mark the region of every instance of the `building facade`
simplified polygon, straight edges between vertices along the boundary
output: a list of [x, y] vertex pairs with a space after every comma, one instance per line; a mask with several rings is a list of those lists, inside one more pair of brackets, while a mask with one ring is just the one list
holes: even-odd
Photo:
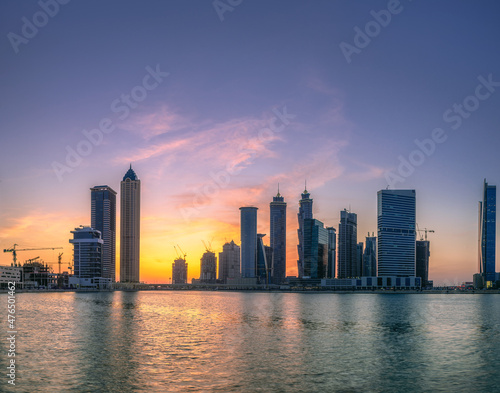
[[256, 251], [257, 259], [257, 264], [256, 266], [257, 270], [256, 274], [261, 284], [269, 284], [271, 281], [271, 275], [272, 251], [272, 247], [264, 245], [263, 238], [267, 235], [263, 234], [257, 234], [257, 253]]
[[273, 198], [273, 202], [270, 203], [270, 246], [273, 252], [271, 263], [272, 282], [276, 284], [282, 283], [286, 277], [286, 211], [287, 205], [278, 189], [278, 194]]
[[323, 223], [318, 220], [310, 218], [306, 218], [303, 222], [303, 275], [301, 278], [319, 279], [326, 278], [328, 267], [328, 230], [324, 227]]
[[202, 256], [201, 260], [200, 271], [200, 282], [207, 283], [216, 283], [217, 263], [217, 259], [215, 253], [207, 250]]
[[172, 265], [172, 283], [175, 284], [186, 284], [187, 282], [187, 277], [188, 265], [185, 259], [181, 258], [177, 258]]
[[102, 253], [102, 277], [111, 279], [113, 282], [116, 281], [116, 198], [116, 192], [109, 186], [104, 185], [91, 188], [91, 227], [101, 232], [103, 242]]
[[365, 241], [365, 247], [363, 255], [363, 263], [362, 276], [376, 276], [377, 272], [377, 267], [376, 260], [377, 256], [376, 247], [376, 238], [372, 233], [372, 237], [368, 234]]
[[495, 266], [496, 244], [496, 186], [487, 184], [486, 179], [484, 180], [483, 195], [483, 200], [479, 204], [479, 264], [480, 272], [483, 278], [484, 285], [489, 286], [495, 279]]
[[421, 278], [422, 286], [425, 287], [428, 285], [429, 262], [430, 252], [430, 242], [426, 240], [416, 241], [416, 276]]
[[298, 225], [299, 225], [298, 230], [298, 261], [297, 259], [298, 274], [299, 278], [302, 278], [304, 274], [304, 266], [303, 262], [304, 254], [304, 220], [313, 218], [312, 208], [313, 204], [313, 200], [311, 198], [306, 188], [300, 197], [302, 197], [299, 202]]
[[336, 229], [332, 227], [327, 227], [328, 237], [328, 257], [327, 278], [335, 278], [336, 274]]
[[378, 254], [378, 276], [387, 276], [410, 277], [415, 276], [416, 270], [416, 195], [415, 190], [392, 190], [386, 189], [378, 192], [377, 196]]
[[94, 229], [90, 227], [81, 226], [72, 231], [73, 237], [69, 241], [73, 246], [74, 276], [79, 279], [90, 279], [98, 277], [102, 277], [102, 260], [103, 242], [100, 231]]
[[121, 182], [120, 209], [120, 282], [126, 282], [137, 283], [140, 279], [140, 187], [141, 183], [133, 169], [131, 167], [126, 173]]
[[356, 271], [355, 267], [357, 262], [357, 215], [344, 209], [344, 210], [340, 212], [340, 219], [338, 239], [338, 269], [337, 278], [348, 278], [355, 277]]
[[241, 207], [240, 210], [241, 215], [240, 220], [241, 246], [241, 278], [256, 278], [256, 266], [257, 258], [256, 254], [257, 248], [257, 212], [258, 208], [254, 207]]
[[234, 243], [233, 239], [230, 243], [225, 243], [223, 246], [223, 251], [219, 255], [219, 264], [218, 279], [225, 283], [226, 283], [227, 279], [236, 279], [240, 278], [240, 247]]

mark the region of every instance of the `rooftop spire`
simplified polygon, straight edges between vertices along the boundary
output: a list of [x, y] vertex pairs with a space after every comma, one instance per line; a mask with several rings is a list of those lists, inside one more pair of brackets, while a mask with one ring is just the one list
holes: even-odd
[[278, 184], [278, 190], [277, 197], [280, 197], [281, 196], [279, 190], [279, 181]]

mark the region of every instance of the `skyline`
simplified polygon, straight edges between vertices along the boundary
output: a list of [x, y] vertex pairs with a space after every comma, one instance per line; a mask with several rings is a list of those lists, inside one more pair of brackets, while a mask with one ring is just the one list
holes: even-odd
[[[417, 224], [431, 230], [430, 278], [437, 284], [470, 281], [478, 266], [477, 204], [482, 198], [482, 179], [494, 185], [500, 184], [496, 148], [499, 144], [498, 123], [500, 53], [493, 49], [500, 31], [497, 21], [500, 5], [493, 1], [460, 3], [400, 2], [401, 10], [348, 61], [340, 44], [355, 45], [356, 28], [365, 32], [367, 24], [388, 7], [387, 1], [346, 3], [319, 2], [243, 2], [221, 18], [211, 2], [184, 3], [72, 2], [59, 6], [58, 12], [15, 52], [8, 33], [22, 34], [23, 17], [30, 21], [41, 8], [37, 2], [8, 2], [0, 4], [0, 85], [1, 136], [0, 153], [0, 246], [8, 249], [15, 243], [25, 247], [63, 247], [65, 264], [71, 254], [70, 230], [90, 223], [90, 188], [103, 183], [115, 190], [130, 162], [141, 178], [141, 279], [168, 281], [177, 243], [186, 251], [190, 279], [199, 277], [199, 259], [205, 250], [201, 240], [210, 241], [218, 252], [226, 241], [239, 243], [239, 206], [258, 206], [258, 233], [265, 233], [269, 243], [269, 205], [279, 186], [287, 204], [287, 275], [296, 275], [298, 202], [305, 179], [314, 202], [312, 215], [326, 225], [338, 228], [340, 210], [347, 208], [358, 215], [358, 241], [376, 230], [376, 191], [387, 188], [389, 172], [405, 179], [393, 187], [417, 190]], [[19, 261], [39, 255], [47, 262], [57, 262], [56, 250], [45, 253], [19, 253]], [[67, 165], [68, 149], [89, 154]], [[12, 254], [0, 253], [0, 265], [10, 265]], [[58, 176], [53, 167], [55, 162], [70, 168]]]

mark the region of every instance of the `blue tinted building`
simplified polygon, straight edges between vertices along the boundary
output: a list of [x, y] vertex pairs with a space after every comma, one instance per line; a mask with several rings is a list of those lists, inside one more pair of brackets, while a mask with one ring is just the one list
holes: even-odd
[[313, 218], [312, 208], [313, 202], [306, 188], [301, 196], [303, 197], [299, 202], [298, 225], [299, 223], [298, 234], [298, 259], [297, 263], [298, 267], [298, 274], [299, 278], [302, 278], [304, 274], [304, 220]]
[[257, 249], [257, 207], [240, 207], [240, 223], [241, 245], [241, 278], [256, 278], [256, 267], [257, 257], [256, 253]]
[[73, 246], [74, 276], [80, 279], [90, 279], [100, 277], [102, 277], [102, 250], [103, 242], [100, 231], [93, 229], [93, 228], [81, 226], [72, 231], [73, 237], [69, 241]]
[[344, 209], [344, 210], [340, 212], [340, 219], [338, 239], [338, 269], [337, 278], [350, 278], [356, 276], [357, 252], [357, 216], [355, 213], [351, 213]]
[[328, 267], [328, 230], [324, 227], [323, 223], [315, 219], [309, 218], [303, 220], [303, 267], [304, 269], [302, 278], [308, 278], [317, 279], [326, 278]]
[[111, 279], [113, 282], [117, 280], [115, 275], [116, 269], [116, 192], [109, 186], [104, 185], [91, 188], [91, 227], [101, 232], [103, 242], [102, 251], [102, 277]]
[[376, 276], [377, 272], [376, 265], [376, 259], [377, 255], [376, 250], [376, 237], [368, 235], [366, 238], [365, 247], [363, 255], [363, 263], [362, 276]]
[[488, 282], [495, 281], [495, 265], [496, 243], [496, 186], [488, 185], [485, 178], [484, 182], [483, 195], [483, 201], [479, 203], [479, 221], [480, 229], [479, 233], [480, 239], [480, 272], [484, 280], [484, 284], [488, 286]]
[[430, 254], [430, 242], [426, 240], [416, 241], [416, 276], [421, 278], [422, 286], [426, 287], [428, 284], [429, 260]]
[[336, 272], [336, 229], [332, 227], [327, 227], [328, 237], [328, 257], [327, 278], [335, 278]]
[[267, 235], [263, 234], [257, 234], [257, 252], [256, 250], [257, 263], [256, 267], [257, 271], [257, 276], [261, 284], [266, 284], [270, 283], [271, 277], [271, 272], [272, 254], [272, 247], [264, 245], [263, 238]]
[[278, 194], [273, 198], [273, 202], [270, 203], [270, 246], [273, 252], [272, 261], [267, 262], [272, 264], [271, 270], [272, 272], [272, 279], [274, 283], [279, 284], [285, 279], [286, 275], [286, 211], [287, 205], [278, 190]]
[[391, 276], [408, 277], [415, 276], [416, 270], [416, 197], [415, 190], [392, 190], [386, 189], [378, 192], [377, 207], [378, 243], [378, 276]]

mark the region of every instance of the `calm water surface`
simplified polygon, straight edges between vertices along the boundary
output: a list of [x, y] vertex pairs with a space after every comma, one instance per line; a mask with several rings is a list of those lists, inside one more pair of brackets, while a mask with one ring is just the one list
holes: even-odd
[[[0, 391], [35, 392], [193, 392], [204, 391], [237, 392], [500, 392], [500, 295], [345, 294], [287, 293], [177, 292], [145, 292], [17, 294], [17, 372], [16, 387], [9, 387], [6, 376], [0, 380]], [[4, 371], [7, 364], [7, 334], [3, 333], [1, 363]], [[3, 331], [7, 330], [7, 296], [0, 296], [0, 309], [4, 309]]]

